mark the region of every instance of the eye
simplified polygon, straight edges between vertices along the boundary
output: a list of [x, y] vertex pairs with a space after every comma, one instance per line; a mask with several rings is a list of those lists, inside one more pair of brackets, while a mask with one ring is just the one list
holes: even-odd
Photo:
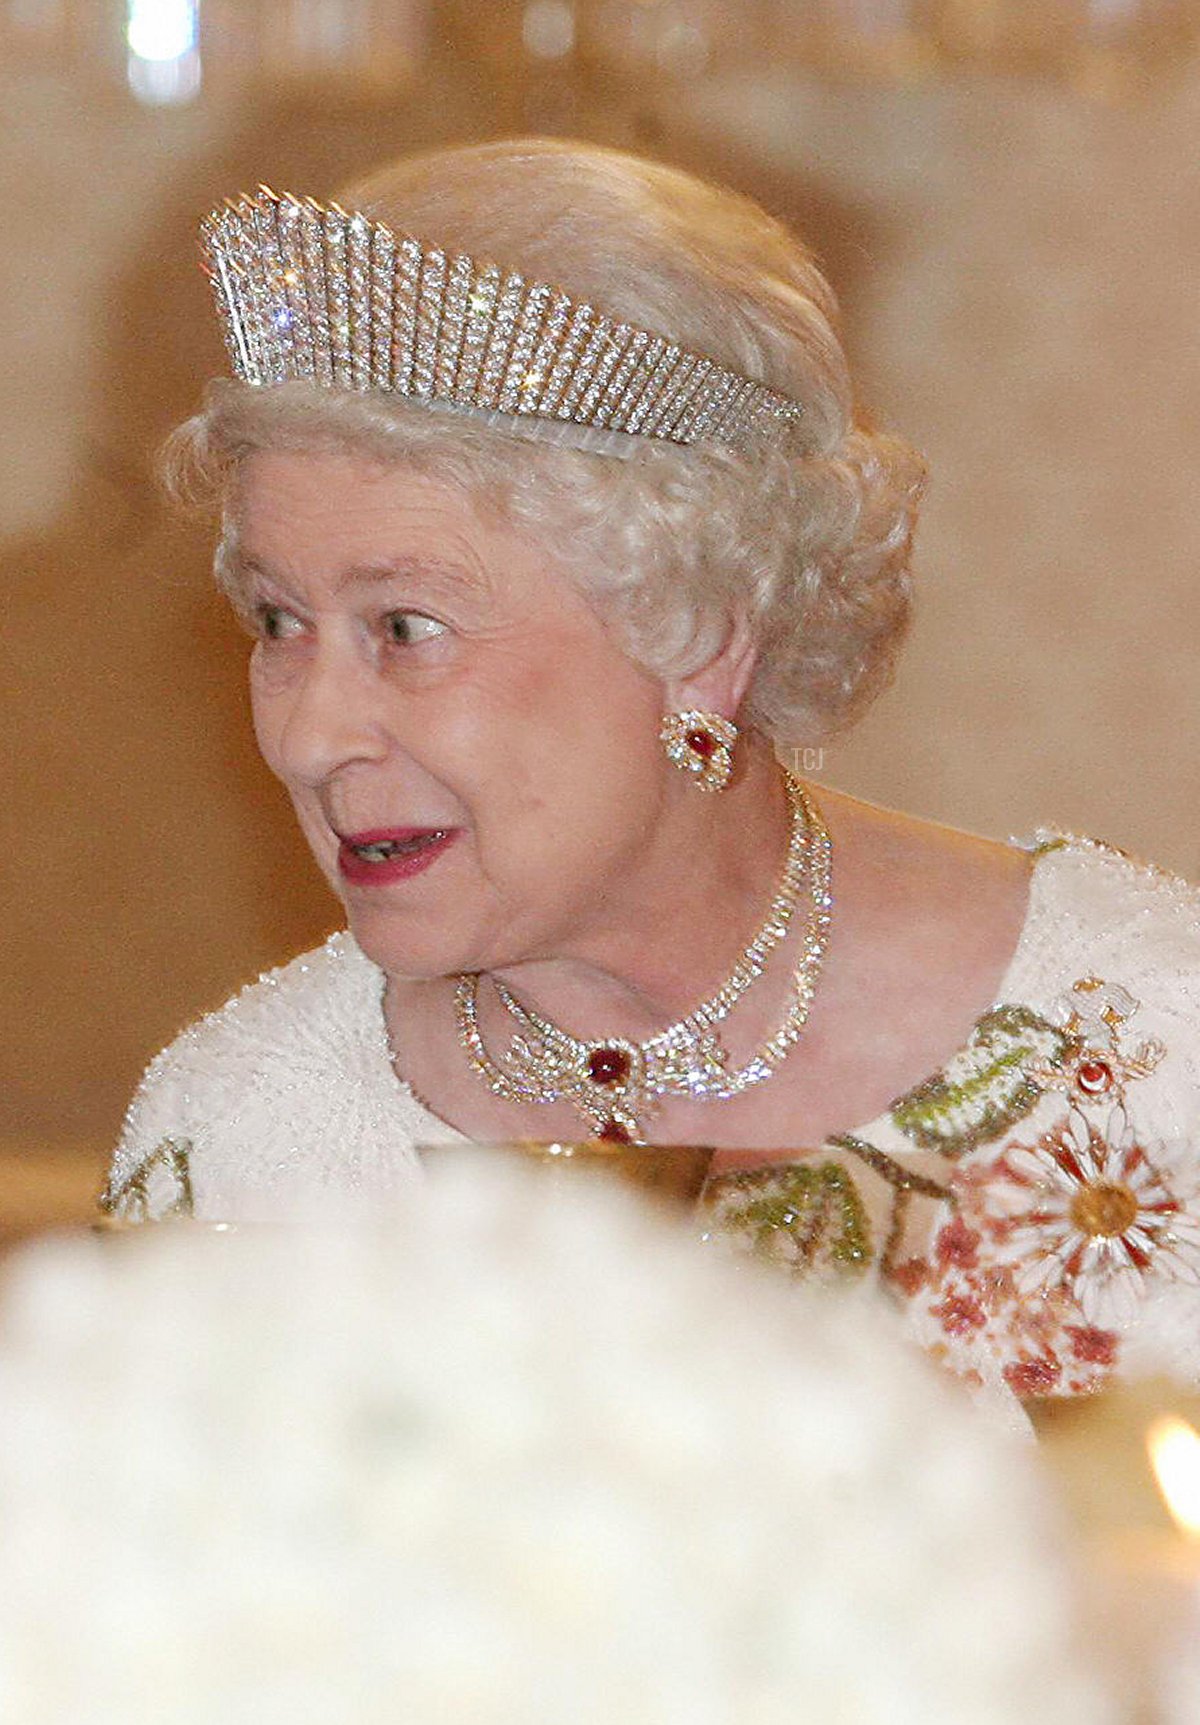
[[298, 618], [280, 605], [264, 602], [252, 606], [249, 615], [251, 632], [260, 639], [277, 640], [290, 637], [298, 633], [302, 627]]
[[385, 631], [390, 642], [404, 646], [410, 646], [439, 637], [447, 632], [447, 626], [433, 618], [415, 611], [396, 611], [388, 614], [385, 620]]

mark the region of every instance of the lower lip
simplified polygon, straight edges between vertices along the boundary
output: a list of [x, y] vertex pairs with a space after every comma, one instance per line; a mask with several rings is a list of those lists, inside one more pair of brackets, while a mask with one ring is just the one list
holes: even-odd
[[368, 862], [361, 858], [351, 847], [344, 843], [339, 846], [338, 869], [342, 879], [355, 886], [382, 886], [411, 878], [427, 870], [445, 851], [458, 835], [451, 831], [411, 852], [400, 853], [383, 862]]

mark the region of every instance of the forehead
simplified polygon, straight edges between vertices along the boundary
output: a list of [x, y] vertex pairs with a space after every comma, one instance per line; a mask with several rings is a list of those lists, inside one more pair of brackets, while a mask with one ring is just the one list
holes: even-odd
[[252, 569], [286, 578], [319, 578], [337, 583], [356, 573], [401, 565], [486, 582], [490, 568], [513, 555], [514, 536], [496, 512], [458, 486], [400, 465], [385, 465], [351, 454], [325, 452], [259, 451], [244, 459], [229, 500], [235, 571]]

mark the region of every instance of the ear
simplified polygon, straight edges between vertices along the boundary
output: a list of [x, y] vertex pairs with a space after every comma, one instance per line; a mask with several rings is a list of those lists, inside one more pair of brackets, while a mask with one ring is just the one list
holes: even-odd
[[669, 711], [707, 711], [734, 720], [752, 678], [757, 660], [757, 650], [745, 616], [730, 618], [727, 634], [719, 651], [703, 665], [687, 676], [667, 680], [664, 686]]

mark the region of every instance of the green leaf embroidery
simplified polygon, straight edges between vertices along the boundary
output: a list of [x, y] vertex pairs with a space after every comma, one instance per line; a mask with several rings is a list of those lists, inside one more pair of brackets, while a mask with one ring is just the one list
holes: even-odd
[[1044, 1090], [1033, 1069], [1061, 1065], [1067, 1053], [1077, 1050], [1077, 1039], [1025, 1006], [1007, 1005], [990, 1010], [979, 1019], [966, 1046], [938, 1073], [893, 1102], [889, 1115], [898, 1129], [917, 1144], [953, 1158], [1004, 1133], [1031, 1112]]
[[834, 1161], [815, 1164], [804, 1163], [732, 1174], [716, 1182], [710, 1192], [721, 1230], [745, 1236], [758, 1255], [803, 1273], [821, 1262], [843, 1271], [861, 1272], [872, 1260], [869, 1222], [857, 1186], [847, 1170]]

